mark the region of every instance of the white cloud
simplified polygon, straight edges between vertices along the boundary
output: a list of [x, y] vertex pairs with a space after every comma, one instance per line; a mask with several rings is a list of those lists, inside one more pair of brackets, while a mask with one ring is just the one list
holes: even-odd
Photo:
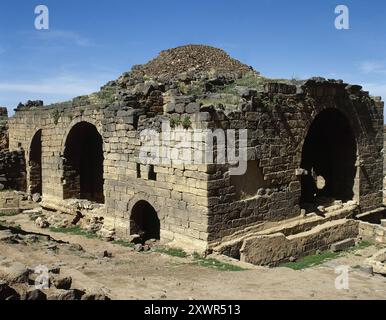
[[37, 30], [32, 32], [28, 32], [28, 36], [29, 35], [35, 39], [43, 41], [51, 42], [55, 42], [56, 45], [59, 42], [67, 43], [71, 43], [81, 47], [87, 47], [92, 46], [92, 42], [87, 38], [76, 32], [71, 31], [67, 30], [55, 30], [51, 29], [49, 30]]
[[107, 74], [101, 75], [97, 75], [86, 77], [78, 75], [63, 74], [59, 76], [48, 78], [42, 80], [26, 82], [0, 82], [0, 92], [10, 92], [15, 93], [19, 92], [37, 94], [62, 95], [66, 96], [69, 95], [74, 96], [91, 93], [99, 89], [99, 87], [113, 77]]
[[79, 83], [59, 82], [55, 79], [53, 82], [49, 81], [45, 81], [38, 83], [0, 83], [0, 92], [21, 92], [37, 94], [61, 94], [66, 95], [72, 93], [76, 95], [82, 94], [86, 92], [91, 92], [93, 87], [83, 83], [79, 87]]
[[46, 105], [56, 102], [66, 101], [77, 96], [89, 94], [98, 91], [102, 85], [117, 77], [115, 74], [107, 72], [98, 72], [100, 73], [84, 74], [64, 73], [58, 76], [48, 77], [44, 79], [35, 81], [25, 81], [21, 82], [15, 81], [7, 82], [0, 80], [0, 106], [7, 106], [10, 115], [14, 114], [12, 108], [16, 107], [19, 102], [24, 102], [28, 100], [43, 100]]
[[363, 73], [370, 74], [386, 74], [386, 64], [385, 62], [377, 61], [365, 61], [360, 65], [360, 69]]

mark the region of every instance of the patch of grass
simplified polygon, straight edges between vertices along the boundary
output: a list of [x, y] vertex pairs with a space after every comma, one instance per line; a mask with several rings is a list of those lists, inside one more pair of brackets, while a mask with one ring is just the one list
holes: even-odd
[[238, 93], [236, 89], [236, 83], [231, 83], [226, 85], [225, 85], [218, 90], [217, 92], [222, 93], [230, 94], [235, 95], [239, 94]]
[[176, 257], [185, 258], [187, 257], [187, 253], [183, 250], [179, 248], [157, 248], [156, 251], [157, 252], [165, 254]]
[[17, 211], [11, 211], [9, 212], [0, 212], [0, 217], [6, 217], [18, 215], [20, 213]]
[[[289, 262], [279, 265], [279, 267], [287, 267], [295, 270], [299, 270], [307, 268], [314, 266], [319, 265], [325, 262], [336, 258], [347, 253], [363, 249], [372, 245], [372, 243], [367, 241], [361, 241], [356, 245], [339, 252], [334, 252], [326, 251], [316, 255], [307, 256], [302, 258], [297, 261], [293, 262]], [[356, 256], [361, 256], [363, 255], [357, 254], [353, 254]]]
[[72, 227], [65, 228], [57, 227], [50, 227], [49, 230], [53, 232], [60, 233], [70, 234], [75, 235], [79, 235], [84, 236], [91, 239], [96, 238], [98, 238], [98, 235], [94, 233], [86, 231], [80, 228], [80, 226], [74, 226]]
[[181, 124], [181, 121], [179, 117], [172, 117], [170, 120], [170, 127], [173, 129], [177, 127]]
[[289, 262], [279, 265], [279, 267], [287, 267], [295, 270], [299, 270], [319, 265], [329, 260], [331, 260], [336, 258], [341, 254], [337, 252], [324, 251], [323, 253], [314, 255], [307, 256], [302, 258], [297, 261], [293, 262]]
[[31, 213], [30, 215], [29, 213], [29, 218], [31, 221], [35, 221], [38, 217], [42, 217], [44, 215], [41, 213]]
[[131, 242], [120, 239], [119, 240], [115, 240], [111, 242], [114, 244], [115, 244], [125, 247], [132, 247], [136, 246], [132, 243]]
[[248, 72], [240, 78], [235, 81], [235, 84], [239, 86], [243, 86], [257, 89], [266, 82], [269, 80], [253, 72]]
[[81, 106], [85, 106], [90, 104], [90, 97], [87, 95], [82, 95], [84, 96], [79, 96], [74, 98], [73, 101], [73, 105], [78, 107]]
[[193, 257], [197, 265], [216, 269], [222, 271], [242, 271], [246, 270], [246, 269], [230, 264], [222, 262], [212, 258], [205, 258], [201, 256], [197, 253], [193, 253]]
[[182, 121], [182, 125], [184, 129], [188, 129], [190, 128], [192, 124], [191, 120], [189, 116], [185, 116]]
[[59, 121], [60, 117], [60, 113], [58, 109], [54, 109], [56, 110], [53, 110], [52, 115], [53, 120], [55, 125], [57, 125]]
[[103, 102], [109, 104], [113, 103], [115, 100], [115, 93], [116, 93], [114, 88], [105, 88], [96, 93], [92, 95], [91, 94], [91, 98], [96, 97], [97, 102]]
[[370, 243], [372, 242], [366, 241], [362, 241], [357, 244], [357, 245], [350, 248], [347, 250], [360, 250], [368, 247], [374, 244]]
[[199, 99], [196, 101], [200, 103], [203, 105], [212, 105], [216, 106], [221, 104], [221, 105], [225, 106], [226, 105], [238, 105], [240, 102], [240, 97], [236, 95], [232, 94], [227, 94], [220, 97], [216, 98], [214, 98]]

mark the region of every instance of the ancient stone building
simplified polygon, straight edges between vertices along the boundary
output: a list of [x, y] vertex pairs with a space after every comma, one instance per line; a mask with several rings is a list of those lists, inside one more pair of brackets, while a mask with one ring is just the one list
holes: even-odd
[[[342, 81], [314, 78], [303, 81], [264, 78], [251, 68], [233, 59], [220, 49], [191, 45], [164, 51], [148, 64], [136, 66], [116, 80], [108, 83], [97, 93], [76, 98], [71, 101], [45, 106], [40, 101], [18, 105], [14, 116], [9, 119], [9, 149], [16, 152], [22, 150], [25, 156], [26, 192], [42, 194], [42, 208], [73, 214], [69, 199], [86, 199], [98, 204], [105, 227], [113, 231], [116, 237], [128, 237], [132, 234], [140, 234], [144, 239], [155, 238], [174, 240], [179, 246], [196, 250], [213, 250], [257, 264], [275, 264], [292, 256], [302, 255], [358, 233], [355, 216], [378, 210], [382, 205], [383, 135], [383, 103], [380, 98], [372, 97], [358, 85], [350, 85]], [[144, 142], [139, 136], [144, 129], [165, 130], [165, 120], [170, 131], [192, 132], [199, 129], [247, 130], [247, 169], [243, 175], [230, 175], [231, 163], [179, 163], [184, 152], [200, 152], [200, 148], [184, 149], [174, 157], [164, 157], [162, 163], [144, 163], [139, 156]], [[165, 144], [176, 147], [178, 139], [172, 134]], [[215, 156], [222, 150], [216, 149]]]

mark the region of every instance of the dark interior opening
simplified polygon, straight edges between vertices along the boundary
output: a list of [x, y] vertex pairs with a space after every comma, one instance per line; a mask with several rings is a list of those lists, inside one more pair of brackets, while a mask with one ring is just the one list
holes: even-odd
[[160, 221], [157, 214], [155, 210], [147, 201], [142, 200], [135, 204], [132, 210], [130, 220], [130, 235], [138, 234], [143, 242], [150, 239], [160, 239]]
[[95, 126], [86, 122], [80, 122], [71, 129], [66, 141], [64, 156], [64, 178], [65, 182], [64, 187], [64, 199], [73, 198], [85, 199], [100, 203], [104, 203], [103, 184], [104, 186], [103, 171], [103, 141]]
[[34, 136], [32, 140], [30, 148], [29, 165], [30, 174], [29, 175], [29, 190], [32, 194], [37, 193], [42, 194], [42, 132], [40, 129]]
[[335, 200], [340, 200], [345, 201], [352, 200], [354, 195], [353, 189], [356, 172], [355, 164], [357, 151], [355, 138], [347, 118], [340, 111], [333, 109], [328, 109], [321, 112], [315, 119], [310, 127], [303, 146], [301, 168], [309, 172], [301, 177], [302, 192], [301, 195], [301, 204], [323, 204], [330, 203]]
[[154, 165], [150, 165], [149, 168], [148, 175], [148, 179], [151, 180], [156, 181], [157, 179], [157, 174], [154, 169]]

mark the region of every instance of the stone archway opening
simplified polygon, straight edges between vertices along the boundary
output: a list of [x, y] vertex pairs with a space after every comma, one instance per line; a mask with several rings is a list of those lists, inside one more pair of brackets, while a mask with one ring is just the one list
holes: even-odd
[[75, 198], [88, 200], [99, 203], [104, 203], [104, 194], [103, 189], [104, 185], [103, 172], [103, 163], [104, 159], [103, 152], [103, 140], [101, 136], [94, 125], [87, 122], [79, 122], [72, 128], [67, 137], [65, 144], [63, 173], [64, 183], [64, 199]]
[[348, 201], [354, 199], [354, 185], [356, 174], [356, 169], [357, 147], [355, 138], [349, 122], [345, 115], [338, 110], [334, 109], [326, 109], [319, 114], [314, 120], [310, 127], [303, 146], [302, 155], [301, 168], [307, 170], [301, 177], [301, 205], [305, 208], [309, 205], [327, 205], [336, 200]]
[[153, 239], [160, 240], [160, 222], [156, 210], [146, 201], [142, 200], [137, 202], [132, 209], [130, 219], [130, 235], [139, 235], [141, 241], [144, 242], [149, 239]]
[[28, 161], [29, 169], [29, 176], [28, 191], [32, 194], [39, 193], [41, 196], [42, 192], [42, 130], [38, 130], [35, 134], [32, 139], [29, 152], [29, 163]]

